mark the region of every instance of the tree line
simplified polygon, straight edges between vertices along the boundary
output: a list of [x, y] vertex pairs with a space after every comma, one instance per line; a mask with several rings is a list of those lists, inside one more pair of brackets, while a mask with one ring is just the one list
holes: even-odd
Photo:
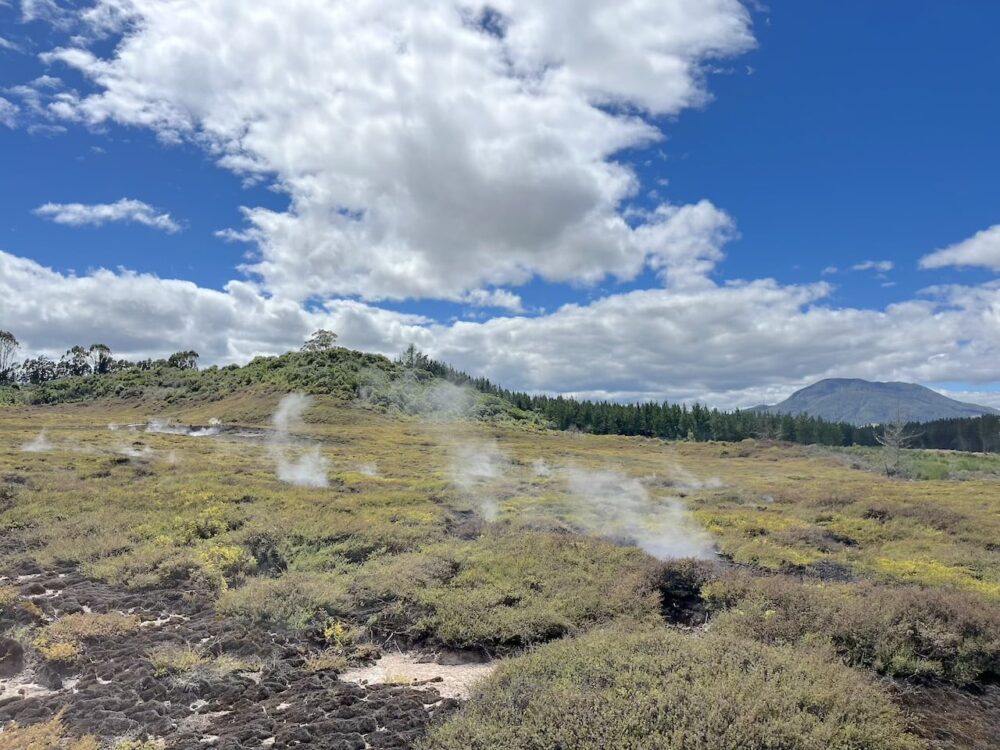
[[95, 375], [103, 375], [132, 370], [146, 371], [166, 367], [181, 369], [197, 369], [199, 354], [192, 350], [176, 352], [167, 358], [132, 361], [122, 358], [115, 358], [109, 345], [98, 343], [86, 347], [77, 345], [70, 348], [57, 360], [44, 355], [17, 361], [16, 357], [21, 345], [12, 332], [0, 330], [0, 385], [39, 385], [62, 378]]
[[722, 411], [698, 404], [690, 405], [652, 402], [629, 404], [606, 401], [580, 400], [563, 396], [536, 395], [505, 389], [482, 377], [475, 377], [429, 357], [411, 345], [396, 360], [405, 367], [420, 369], [458, 385], [465, 385], [508, 401], [520, 409], [537, 413], [556, 428], [590, 433], [654, 437], [670, 440], [717, 441], [737, 441], [749, 438], [782, 440], [787, 442], [836, 446], [874, 446], [882, 444], [887, 428], [900, 429], [908, 447], [981, 452], [1000, 452], [1000, 416], [988, 415], [974, 418], [946, 419], [920, 424], [858, 426], [847, 423], [837, 423], [806, 415], [775, 414], [751, 410]]

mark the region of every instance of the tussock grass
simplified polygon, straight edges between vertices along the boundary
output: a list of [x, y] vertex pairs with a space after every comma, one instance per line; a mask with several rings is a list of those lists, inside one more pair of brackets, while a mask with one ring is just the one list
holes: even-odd
[[34, 638], [33, 645], [46, 660], [60, 663], [71, 663], [78, 659], [86, 642], [92, 640], [116, 638], [136, 632], [140, 626], [140, 619], [136, 616], [114, 612], [105, 614], [89, 613], [77, 613], [65, 615], [40, 630]]
[[152, 649], [148, 656], [158, 676], [168, 675], [186, 677], [194, 675], [207, 678], [215, 678], [238, 672], [256, 671], [260, 665], [255, 662], [237, 658], [229, 654], [211, 655], [202, 649], [187, 645], [164, 645]]

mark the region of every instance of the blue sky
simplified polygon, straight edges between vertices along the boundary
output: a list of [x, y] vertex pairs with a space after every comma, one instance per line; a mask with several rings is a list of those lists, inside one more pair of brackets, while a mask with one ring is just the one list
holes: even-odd
[[[342, 65], [354, 115], [384, 122], [384, 113], [402, 113], [427, 128], [367, 135], [368, 119], [323, 131], [340, 113], [339, 98], [317, 106], [336, 87], [290, 46], [262, 38], [263, 56], [280, 75], [211, 69], [213, 25], [226, 18], [226, 0], [184, 5], [208, 42], [174, 58], [161, 2], [0, 3], [0, 250], [55, 274], [48, 282], [76, 290], [66, 296], [63, 331], [44, 310], [0, 307], [0, 328], [20, 329], [30, 350], [58, 352], [74, 343], [64, 338], [107, 325], [92, 336], [116, 339], [124, 351], [154, 352], [161, 347], [132, 330], [117, 333], [86, 295], [75, 296], [99, 268], [137, 272], [194, 283], [187, 293], [227, 308], [201, 319], [157, 307], [156, 324], [184, 331], [214, 361], [234, 361], [294, 344], [315, 321], [339, 326], [347, 343], [392, 352], [405, 339], [467, 367], [530, 389], [629, 398], [704, 398], [721, 405], [775, 398], [812, 379], [832, 374], [915, 380], [975, 395], [996, 391], [1000, 372], [980, 361], [1000, 347], [995, 282], [1000, 250], [980, 239], [973, 262], [941, 263], [922, 271], [919, 261], [999, 224], [1000, 6], [988, 2], [663, 2], [663, 30], [680, 39], [644, 42], [628, 37], [629, 9], [643, 20], [636, 33], [660, 21], [655, 3], [624, 3], [619, 36], [606, 31], [593, 48], [577, 48], [560, 36], [559, 4], [496, 3], [507, 35], [468, 37], [468, 23], [453, 31], [476, 63], [502, 46], [501, 54], [527, 69], [541, 61], [566, 79], [533, 94], [530, 118], [506, 117], [524, 103], [520, 98], [437, 110], [437, 101], [495, 83], [508, 96], [505, 77], [408, 79], [388, 101], [356, 63], [360, 43], [331, 52], [329, 67]], [[45, 204], [82, 204], [85, 208], [130, 198], [170, 217], [178, 232], [124, 220], [67, 224], [37, 210]], [[355, 29], [413, 39], [411, 56], [433, 67], [453, 39], [443, 36], [428, 43], [418, 34], [430, 11], [421, 16], [417, 2], [386, 29], [359, 11]], [[759, 330], [790, 325], [783, 338], [850, 340], [850, 324], [881, 330], [877, 351], [862, 337], [842, 361], [807, 351], [800, 358]], [[333, 23], [335, 3], [267, 4], [273, 29], [304, 33], [295, 25]], [[230, 281], [247, 282], [268, 320], [241, 331]], [[114, 273], [115, 298], [129, 310], [145, 304], [151, 291]], [[437, 136], [449, 127], [506, 129], [484, 143]], [[694, 66], [686, 74], [646, 70], [657, 55]], [[636, 320], [652, 326], [624, 344], [615, 329]], [[591, 238], [622, 217], [628, 225], [587, 250]], [[468, 250], [462, 243], [495, 220], [494, 234]], [[400, 146], [420, 155], [420, 167], [382, 150]], [[551, 22], [556, 34], [526, 39], [522, 31]], [[252, 53], [253, 25], [229, 56]], [[287, 98], [306, 109], [301, 119], [284, 120]], [[730, 359], [754, 362], [739, 373], [718, 374]], [[221, 155], [252, 157], [255, 167], [220, 162]], [[604, 71], [590, 66], [598, 48], [612, 60]], [[600, 368], [586, 354], [589, 348], [614, 358]], [[162, 55], [162, 69], [151, 73], [140, 61]], [[658, 204], [682, 210], [661, 220], [653, 216]], [[259, 219], [245, 220], [240, 206], [267, 210]], [[35, 266], [18, 271], [34, 284], [44, 275]], [[614, 137], [603, 135], [602, 117], [615, 117]], [[771, 326], [759, 311], [787, 308]], [[705, 304], [707, 315], [694, 321], [685, 309]], [[221, 238], [219, 230], [247, 232], [240, 242]], [[475, 160], [495, 147], [501, 164]], [[623, 147], [594, 146], [587, 132]], [[927, 303], [926, 287], [950, 285]], [[53, 50], [89, 50], [88, 60]], [[524, 165], [510, 142], [524, 140]], [[761, 291], [731, 290], [738, 279]], [[716, 343], [699, 359], [699, 341]]]

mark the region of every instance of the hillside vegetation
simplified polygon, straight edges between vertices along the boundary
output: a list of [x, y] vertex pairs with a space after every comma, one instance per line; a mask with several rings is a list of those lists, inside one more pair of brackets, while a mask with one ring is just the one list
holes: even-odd
[[[108, 359], [107, 371], [96, 374], [84, 362], [74, 369], [69, 360], [58, 362], [29, 360], [17, 370], [19, 382], [0, 387], [0, 404], [57, 404], [99, 399], [123, 399], [172, 404], [212, 401], [239, 392], [301, 392], [350, 400], [359, 399], [376, 407], [409, 414], [465, 415], [488, 419], [532, 420], [553, 428], [606, 435], [624, 435], [695, 441], [737, 441], [750, 438], [832, 446], [877, 446], [883, 428], [824, 418], [802, 408], [784, 414], [773, 408], [726, 412], [696, 404], [595, 402], [512, 391], [426, 357], [412, 346], [396, 360], [332, 346], [270, 357], [259, 357], [244, 366], [196, 368], [196, 353], [184, 351], [165, 360], [134, 362]], [[906, 425], [907, 446], [977, 452], [1000, 451], [1000, 416], [988, 414], [980, 417], [962, 417]]]

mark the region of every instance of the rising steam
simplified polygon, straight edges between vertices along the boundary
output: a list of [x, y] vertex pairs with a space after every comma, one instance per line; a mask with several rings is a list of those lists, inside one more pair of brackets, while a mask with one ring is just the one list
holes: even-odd
[[21, 450], [25, 452], [46, 452], [52, 449], [53, 445], [48, 439], [46, 431], [43, 429], [34, 439], [22, 445]]
[[312, 402], [309, 396], [296, 392], [282, 398], [272, 418], [274, 432], [269, 442], [269, 450], [277, 465], [276, 474], [281, 481], [298, 486], [315, 487], [328, 487], [327, 474], [330, 462], [320, 451], [318, 446], [307, 448], [296, 448], [292, 447], [291, 429], [302, 424], [302, 415]]
[[510, 469], [510, 463], [506, 455], [495, 442], [468, 441], [454, 447], [452, 451], [451, 474], [453, 483], [472, 501], [481, 517], [488, 521], [493, 521], [497, 517], [499, 505], [495, 480], [503, 476]]
[[704, 559], [715, 558], [715, 553], [709, 536], [690, 516], [679, 498], [673, 497], [653, 499], [640, 480], [612, 471], [597, 471], [568, 466], [560, 472], [578, 505], [572, 522], [586, 532], [634, 544], [655, 557], [662, 559], [690, 557]]

